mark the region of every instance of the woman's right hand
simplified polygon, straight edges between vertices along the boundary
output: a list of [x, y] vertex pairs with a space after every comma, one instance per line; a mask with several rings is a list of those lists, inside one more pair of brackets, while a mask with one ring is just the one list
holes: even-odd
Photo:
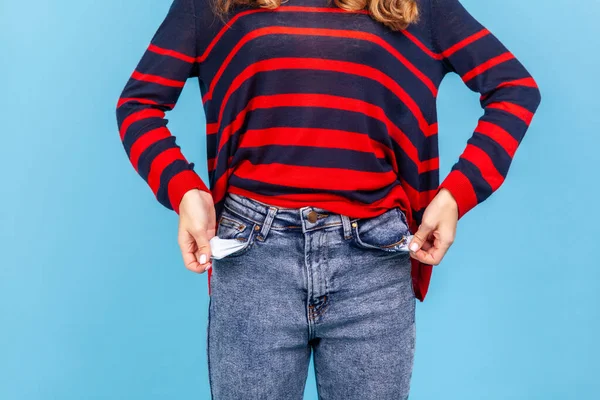
[[182, 254], [185, 267], [191, 271], [198, 273], [203, 273], [211, 267], [211, 253], [209, 241], [216, 233], [216, 221], [215, 210], [213, 200], [211, 193], [196, 189], [192, 189], [185, 193], [180, 203], [179, 210], [179, 224], [178, 241]]

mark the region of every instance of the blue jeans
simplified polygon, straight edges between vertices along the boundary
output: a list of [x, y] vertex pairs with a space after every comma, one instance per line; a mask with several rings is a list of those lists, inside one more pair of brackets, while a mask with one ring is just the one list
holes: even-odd
[[207, 350], [211, 398], [218, 400], [272, 399], [277, 400], [302, 400], [312, 350], [319, 400], [395, 400], [408, 398], [415, 348], [415, 312], [416, 300], [412, 285], [410, 259], [405, 246], [410, 233], [404, 213], [397, 207], [375, 217], [357, 219], [315, 207], [289, 208], [276, 207], [244, 196], [228, 193], [218, 222], [217, 237], [238, 240], [243, 245], [222, 258], [213, 260], [207, 334]]

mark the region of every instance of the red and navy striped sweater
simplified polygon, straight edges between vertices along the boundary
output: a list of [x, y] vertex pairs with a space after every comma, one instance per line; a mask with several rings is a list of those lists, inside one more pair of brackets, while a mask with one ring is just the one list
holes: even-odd
[[[212, 14], [208, 0], [175, 0], [123, 90], [116, 109], [121, 141], [134, 168], [147, 182], [160, 203], [176, 212], [183, 194], [193, 188], [212, 192], [218, 219], [227, 190], [282, 207], [316, 206], [353, 217], [372, 217], [396, 205], [405, 211], [413, 232], [418, 228], [424, 210], [442, 186], [448, 189], [457, 201], [460, 217], [493, 193], [504, 181], [512, 159], [542, 98], [535, 81], [513, 54], [456, 0], [418, 0], [420, 19], [405, 30], [396, 32], [371, 18], [368, 11], [347, 12], [324, 0], [290, 0], [274, 10], [239, 6], [233, 10], [226, 25]], [[441, 81], [448, 72], [456, 72], [470, 89], [481, 94], [480, 102], [484, 112], [458, 160], [440, 186], [439, 175], [436, 99]], [[206, 119], [209, 184], [204, 183], [186, 159], [168, 128], [165, 113], [173, 108], [188, 77], [199, 83]], [[418, 299], [424, 301], [433, 267], [412, 260], [413, 285]]]

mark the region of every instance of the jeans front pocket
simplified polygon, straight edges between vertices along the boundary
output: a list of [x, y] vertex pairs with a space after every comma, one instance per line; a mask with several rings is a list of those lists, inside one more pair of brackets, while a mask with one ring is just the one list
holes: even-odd
[[369, 249], [375, 249], [390, 252], [408, 251], [408, 244], [411, 238], [411, 233], [404, 212], [398, 207], [394, 207], [377, 216], [368, 218], [362, 218], [357, 220], [352, 223], [354, 242], [358, 247]]
[[250, 250], [254, 242], [254, 233], [259, 225], [247, 218], [233, 211], [225, 206], [218, 221], [216, 235], [218, 239], [211, 239], [212, 243], [223, 248], [215, 252], [218, 256], [214, 259], [220, 259], [240, 256]]

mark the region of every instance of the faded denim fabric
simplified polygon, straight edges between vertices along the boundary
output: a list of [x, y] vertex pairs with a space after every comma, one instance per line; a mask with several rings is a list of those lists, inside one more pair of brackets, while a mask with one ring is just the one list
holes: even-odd
[[207, 350], [211, 398], [215, 400], [302, 400], [312, 350], [319, 400], [396, 400], [408, 398], [415, 350], [415, 312], [416, 300], [412, 284], [410, 259], [407, 248], [411, 234], [404, 213], [398, 208], [391, 209], [376, 217], [357, 219], [313, 207], [291, 208], [275, 207], [244, 196], [228, 193], [218, 223], [217, 240], [236, 241], [238, 245], [227, 246], [230, 250], [213, 259], [207, 333]]

